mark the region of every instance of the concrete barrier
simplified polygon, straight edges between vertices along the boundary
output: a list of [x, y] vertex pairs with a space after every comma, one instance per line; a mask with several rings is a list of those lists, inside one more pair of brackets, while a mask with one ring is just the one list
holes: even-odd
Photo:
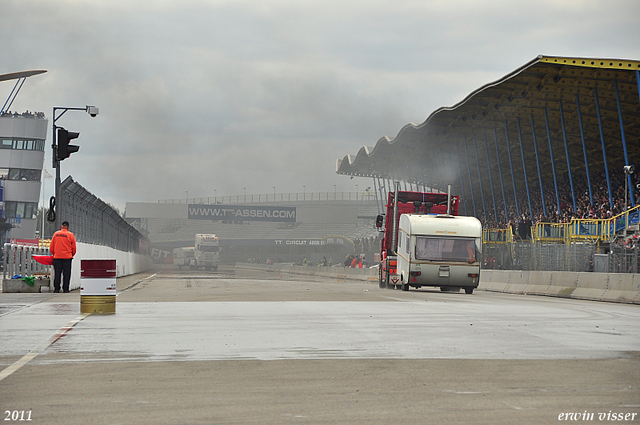
[[4, 279], [2, 285], [2, 293], [35, 293], [46, 292], [49, 290], [50, 282], [49, 278], [43, 278], [43, 276], [35, 276], [33, 287], [21, 279]]
[[[77, 243], [77, 251], [72, 264], [72, 269], [70, 283], [70, 290], [79, 289], [81, 280], [80, 270], [81, 260], [86, 259], [116, 259], [117, 269], [117, 277], [127, 276], [148, 270], [152, 267], [152, 261], [149, 256], [128, 252], [119, 251], [109, 247], [102, 246], [83, 243]], [[45, 288], [44, 283], [39, 284], [37, 291], [22, 281], [16, 282], [12, 279], [3, 279], [3, 285], [2, 292], [46, 292], [39, 287]], [[50, 269], [51, 279], [53, 272], [53, 266], [46, 266]], [[52, 281], [51, 285], [47, 285], [52, 292]]]
[[[546, 271], [521, 271], [481, 270], [479, 289], [494, 292], [531, 295], [538, 295], [612, 302], [640, 304], [640, 274], [610, 274], [606, 273]], [[236, 263], [236, 267], [264, 270], [268, 272], [296, 274], [327, 277], [339, 279], [363, 281], [378, 284], [378, 269], [356, 269], [337, 267], [322, 267], [298, 266], [287, 264], [264, 265], [251, 263]]]
[[540, 295], [613, 302], [640, 304], [640, 274], [611, 274], [605, 273], [546, 271], [517, 271], [481, 270], [479, 289], [496, 292]]

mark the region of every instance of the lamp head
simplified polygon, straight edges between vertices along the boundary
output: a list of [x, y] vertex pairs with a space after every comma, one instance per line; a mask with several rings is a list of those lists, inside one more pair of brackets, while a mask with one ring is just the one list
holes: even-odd
[[87, 106], [86, 108], [87, 114], [88, 112], [91, 117], [95, 117], [98, 115], [99, 111], [99, 110], [97, 107], [93, 106]]

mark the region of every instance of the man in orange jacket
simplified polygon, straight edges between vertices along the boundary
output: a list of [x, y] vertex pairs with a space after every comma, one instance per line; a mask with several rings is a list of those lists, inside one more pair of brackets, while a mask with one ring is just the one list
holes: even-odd
[[69, 222], [65, 221], [61, 223], [61, 230], [55, 232], [51, 240], [49, 249], [53, 257], [54, 275], [54, 292], [60, 292], [60, 286], [61, 274], [63, 281], [62, 288], [65, 293], [70, 292], [69, 287], [71, 272], [71, 262], [76, 253], [76, 240], [74, 234], [68, 230], [69, 226]]

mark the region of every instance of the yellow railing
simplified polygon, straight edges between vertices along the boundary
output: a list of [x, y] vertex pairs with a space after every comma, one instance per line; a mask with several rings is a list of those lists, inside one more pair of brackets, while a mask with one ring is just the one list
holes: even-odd
[[503, 243], [508, 243], [512, 242], [512, 234], [511, 229], [507, 228], [503, 229], [492, 228], [494, 229], [485, 228], [483, 231], [483, 243], [494, 243], [498, 244]]
[[568, 223], [537, 223], [532, 228], [532, 238], [533, 242], [554, 243], [563, 243], [567, 242], [568, 230], [567, 231]]
[[640, 205], [635, 207], [610, 219], [610, 225], [605, 229], [603, 229], [607, 232], [603, 234], [607, 240], [611, 240], [616, 233], [618, 231], [622, 230], [626, 227], [633, 225], [637, 225], [639, 222], [640, 209]]
[[[629, 210], [610, 219], [573, 219], [568, 223], [537, 223], [532, 228], [532, 233], [531, 237], [533, 242], [553, 243], [565, 243], [584, 242], [599, 243], [605, 241], [612, 241], [617, 232], [627, 227], [634, 225], [638, 225], [640, 217], [640, 205]], [[483, 234], [483, 243], [487, 241]], [[495, 229], [484, 229], [487, 231], [491, 231]]]

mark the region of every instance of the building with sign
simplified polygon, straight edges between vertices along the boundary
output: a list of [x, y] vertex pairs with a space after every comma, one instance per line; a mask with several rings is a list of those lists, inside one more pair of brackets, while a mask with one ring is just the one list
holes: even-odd
[[46, 71], [27, 71], [16, 73], [0, 75], [0, 81], [17, 80], [16, 86], [0, 111], [0, 214], [2, 220], [2, 240], [19, 239], [31, 239], [35, 237], [37, 222], [38, 203], [40, 196], [48, 122], [43, 113], [26, 111], [20, 112], [10, 112], [10, 107], [25, 79], [33, 75], [44, 73]]
[[373, 261], [373, 253], [378, 251], [377, 234], [374, 223], [378, 211], [375, 199], [343, 200], [339, 199], [275, 201], [248, 203], [126, 203], [126, 219], [150, 239], [157, 260], [169, 256], [173, 249], [192, 245], [194, 234], [205, 233], [216, 234], [220, 242], [222, 262], [251, 261], [268, 261], [302, 263], [306, 257], [308, 263], [314, 264], [326, 257], [327, 261], [331, 259], [334, 264], [343, 262], [347, 254], [366, 254], [369, 261]]

